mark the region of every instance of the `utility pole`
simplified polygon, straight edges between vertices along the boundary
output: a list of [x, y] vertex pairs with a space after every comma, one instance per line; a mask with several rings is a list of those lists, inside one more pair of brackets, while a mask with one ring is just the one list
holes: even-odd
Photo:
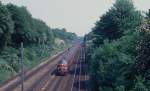
[[23, 50], [24, 52], [23, 47], [23, 42], [21, 42], [21, 47], [20, 51], [21, 55], [20, 61], [21, 65], [21, 91], [24, 91], [24, 67], [23, 54]]

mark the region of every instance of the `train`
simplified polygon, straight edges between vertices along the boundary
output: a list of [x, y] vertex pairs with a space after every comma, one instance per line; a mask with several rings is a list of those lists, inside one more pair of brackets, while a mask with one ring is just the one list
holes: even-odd
[[66, 75], [69, 71], [69, 66], [68, 62], [64, 59], [63, 59], [58, 63], [57, 68], [57, 75]]
[[75, 47], [68, 48], [62, 58], [57, 65], [56, 71], [57, 69], [56, 74], [59, 75], [63, 75], [64, 76], [68, 74], [71, 70], [71, 66], [74, 64], [76, 56], [75, 56], [79, 48], [79, 45], [78, 45]]

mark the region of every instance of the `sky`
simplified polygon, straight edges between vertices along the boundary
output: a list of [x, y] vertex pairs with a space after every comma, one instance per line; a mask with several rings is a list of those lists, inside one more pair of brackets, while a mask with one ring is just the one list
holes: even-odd
[[[37, 18], [42, 20], [48, 24], [51, 28], [66, 28], [67, 30], [68, 31], [76, 33], [79, 36], [83, 36], [89, 32], [90, 32], [92, 28], [93, 28], [96, 21], [100, 19], [98, 18], [107, 11], [112, 6], [115, 1], [116, 0], [1, 0], [3, 4], [12, 3], [19, 6], [25, 6], [30, 12], [34, 18]], [[150, 10], [150, 0], [133, 0], [135, 6], [138, 10], [147, 11], [149, 8]]]

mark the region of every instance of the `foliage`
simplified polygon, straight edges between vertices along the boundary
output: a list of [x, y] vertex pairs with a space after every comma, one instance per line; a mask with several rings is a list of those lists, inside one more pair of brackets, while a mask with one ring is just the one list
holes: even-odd
[[[124, 75], [126, 71], [127, 71], [131, 64], [132, 65], [136, 61], [135, 56], [136, 58], [136, 52], [135, 47], [136, 49], [137, 40], [139, 37], [140, 36], [136, 33], [133, 35], [128, 35], [121, 38], [120, 39], [109, 42], [108, 40], [105, 40], [103, 45], [102, 46], [94, 50], [96, 50], [92, 56], [92, 60], [91, 65], [92, 63], [91, 70], [92, 68], [91, 75], [95, 74], [96, 76], [97, 74], [96, 81], [100, 82], [99, 83], [99, 87], [101, 87], [101, 90], [107, 87], [114, 89], [118, 87], [115, 86], [126, 86], [124, 87], [129, 88], [131, 87], [128, 87], [132, 85], [132, 82], [129, 82], [128, 84], [128, 80], [126, 76], [127, 75]], [[96, 75], [95, 71], [98, 72]], [[128, 44], [128, 45], [125, 44], [129, 43]], [[98, 68], [95, 68], [96, 67]]]
[[149, 13], [147, 13], [147, 16], [143, 18], [139, 11], [136, 10], [133, 5], [131, 0], [116, 0], [116, 2], [107, 13], [102, 16], [93, 29], [89, 34], [85, 36], [86, 42], [88, 62], [90, 63], [90, 79], [92, 90], [93, 91], [149, 91], [150, 89], [150, 56], [150, 51], [149, 53], [150, 47], [150, 40]]
[[137, 77], [135, 85], [131, 91], [149, 91], [147, 87], [144, 85], [144, 81], [141, 77]]
[[96, 22], [96, 26], [93, 29], [94, 34], [95, 34], [97, 39], [96, 40], [95, 42], [94, 40], [95, 46], [99, 46], [99, 45], [104, 42], [103, 41], [104, 39], [108, 39], [110, 40], [119, 38], [123, 35], [125, 31], [127, 31], [134, 32], [132, 31], [136, 29], [135, 28], [141, 24], [142, 17], [139, 11], [135, 10], [134, 6], [133, 5], [131, 0], [116, 0], [116, 2], [110, 10], [109, 8], [109, 11], [101, 17], [99, 21]]
[[13, 32], [13, 26], [14, 28], [13, 22], [11, 18], [11, 17], [10, 13], [6, 7], [7, 6], [3, 6], [0, 2], [0, 36], [1, 42], [0, 43], [0, 47], [6, 47], [9, 43], [10, 45], [11, 39], [11, 35]]
[[65, 41], [67, 42], [65, 43], [70, 43], [71, 41], [69, 40], [75, 40], [77, 37], [75, 33], [71, 33], [66, 31], [66, 29], [62, 28], [64, 29], [60, 29], [56, 28], [57, 29], [53, 29], [54, 35], [56, 37], [64, 40]]
[[7, 7], [11, 13], [12, 18], [15, 24], [13, 25], [15, 26], [14, 29], [15, 31], [12, 36], [13, 40], [13, 45], [14, 43], [16, 47], [17, 46], [22, 42], [24, 42], [25, 45], [36, 43], [36, 44], [39, 43], [48, 43], [48, 41], [52, 41], [50, 42], [53, 43], [53, 33], [51, 29], [42, 21], [37, 19], [32, 18], [31, 14], [29, 13], [25, 7], [18, 7], [14, 5], [10, 4], [8, 5], [7, 6]]

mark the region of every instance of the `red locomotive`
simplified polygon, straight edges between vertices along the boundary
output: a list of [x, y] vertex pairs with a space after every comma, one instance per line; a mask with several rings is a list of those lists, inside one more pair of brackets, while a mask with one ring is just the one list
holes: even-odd
[[66, 75], [68, 72], [69, 74], [69, 72], [71, 69], [71, 67], [74, 63], [75, 56], [73, 55], [77, 55], [76, 54], [79, 48], [79, 45], [75, 47], [72, 47], [70, 50], [70, 47], [62, 58], [62, 60], [59, 60], [61, 61], [57, 64], [57, 68], [56, 71], [57, 69], [57, 74], [60, 75]]
[[62, 60], [61, 60], [59, 64], [57, 66], [57, 74], [62, 75], [66, 75], [69, 71], [69, 67], [68, 62], [64, 59]]

